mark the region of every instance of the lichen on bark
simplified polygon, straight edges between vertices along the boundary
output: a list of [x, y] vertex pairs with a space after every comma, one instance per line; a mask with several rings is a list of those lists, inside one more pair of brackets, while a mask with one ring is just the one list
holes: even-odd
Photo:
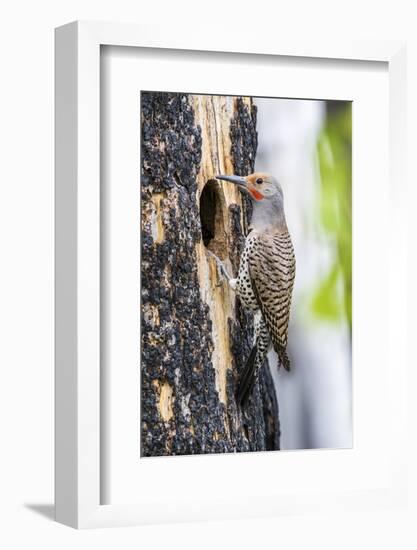
[[[141, 92], [141, 327], [141, 456], [152, 456], [249, 451], [279, 448], [278, 408], [269, 370], [264, 368], [249, 405], [243, 412], [238, 409], [234, 397], [237, 380], [251, 349], [253, 327], [251, 315], [244, 311], [238, 299], [218, 281], [216, 271], [206, 257], [199, 209], [202, 186], [214, 165], [227, 168], [228, 161], [239, 174], [253, 171], [256, 152], [256, 112], [249, 98], [219, 98], [212, 101], [188, 94]], [[246, 225], [248, 209], [236, 194], [236, 202], [231, 202], [229, 191], [219, 188], [222, 193], [229, 193], [222, 204], [222, 221], [227, 221], [227, 260], [235, 275], [244, 243], [242, 223]], [[224, 334], [215, 328], [212, 299], [214, 295], [225, 304]], [[216, 136], [214, 144], [204, 124], [206, 112], [210, 112], [212, 129]], [[220, 369], [218, 351], [226, 345], [228, 355]], [[203, 273], [207, 273], [209, 287], [203, 292]]]

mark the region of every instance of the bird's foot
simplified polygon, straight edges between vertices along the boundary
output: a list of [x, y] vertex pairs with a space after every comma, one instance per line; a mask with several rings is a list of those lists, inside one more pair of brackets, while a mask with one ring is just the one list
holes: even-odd
[[214, 253], [209, 250], [207, 250], [208, 254], [212, 256], [215, 259], [217, 268], [218, 277], [220, 282], [215, 286], [221, 286], [223, 282], [224, 278], [225, 279], [230, 283], [231, 279], [230, 275], [228, 273], [224, 264]]

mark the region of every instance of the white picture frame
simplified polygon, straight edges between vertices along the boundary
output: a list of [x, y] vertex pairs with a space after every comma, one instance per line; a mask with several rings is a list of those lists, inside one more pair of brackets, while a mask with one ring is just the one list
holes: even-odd
[[[390, 473], [386, 486], [354, 493], [322, 494], [293, 492], [280, 499], [265, 499], [250, 511], [235, 497], [228, 495], [192, 510], [180, 506], [166, 495], [155, 506], [150, 495], [148, 508], [133, 504], [101, 505], [100, 492], [100, 413], [100, 46], [105, 45], [261, 55], [386, 62], [389, 73], [389, 93], [390, 187], [393, 214], [398, 222], [393, 228], [392, 242], [401, 242], [406, 228], [401, 222], [404, 210], [405, 92], [405, 45], [400, 42], [374, 41], [329, 43], [321, 42], [280, 41], [264, 32], [255, 43], [247, 42], [242, 32], [216, 32], [215, 38], [210, 30], [193, 29], [185, 36], [168, 27], [154, 27], [107, 23], [75, 22], [56, 29], [56, 311], [56, 484], [55, 504], [57, 521], [79, 528], [129, 525], [167, 521], [229, 518], [303, 512], [324, 509], [367, 508], [380, 505], [397, 505], [405, 499], [404, 436], [405, 414], [403, 401], [406, 379], [405, 344], [397, 346], [395, 381], [388, 398], [395, 428], [395, 444], [388, 447]], [[399, 290], [397, 300], [389, 303], [390, 317], [405, 320], [405, 291]], [[396, 257], [395, 276], [405, 278], [405, 252], [400, 250]]]

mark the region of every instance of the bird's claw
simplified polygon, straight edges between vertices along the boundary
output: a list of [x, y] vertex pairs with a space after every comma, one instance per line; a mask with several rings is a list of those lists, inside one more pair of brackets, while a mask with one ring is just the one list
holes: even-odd
[[215, 286], [218, 287], [223, 285], [224, 279], [229, 280], [230, 280], [230, 276], [229, 276], [223, 263], [214, 253], [209, 250], [207, 250], [208, 254], [212, 256], [215, 260], [216, 261], [217, 273], [219, 281]]

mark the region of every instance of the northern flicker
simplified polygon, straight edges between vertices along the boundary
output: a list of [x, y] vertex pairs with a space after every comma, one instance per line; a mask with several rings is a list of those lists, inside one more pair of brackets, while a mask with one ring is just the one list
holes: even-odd
[[295, 275], [295, 254], [285, 218], [282, 188], [276, 179], [269, 174], [257, 172], [244, 177], [220, 175], [216, 177], [236, 185], [251, 198], [253, 206], [253, 213], [240, 263], [237, 279], [233, 279], [226, 275], [232, 288], [237, 292], [244, 306], [254, 312], [255, 335], [254, 344], [239, 382], [236, 397], [239, 404], [244, 405], [250, 395], [269, 350], [272, 345], [278, 355], [279, 365], [290, 371], [290, 362], [286, 350], [292, 293]]

